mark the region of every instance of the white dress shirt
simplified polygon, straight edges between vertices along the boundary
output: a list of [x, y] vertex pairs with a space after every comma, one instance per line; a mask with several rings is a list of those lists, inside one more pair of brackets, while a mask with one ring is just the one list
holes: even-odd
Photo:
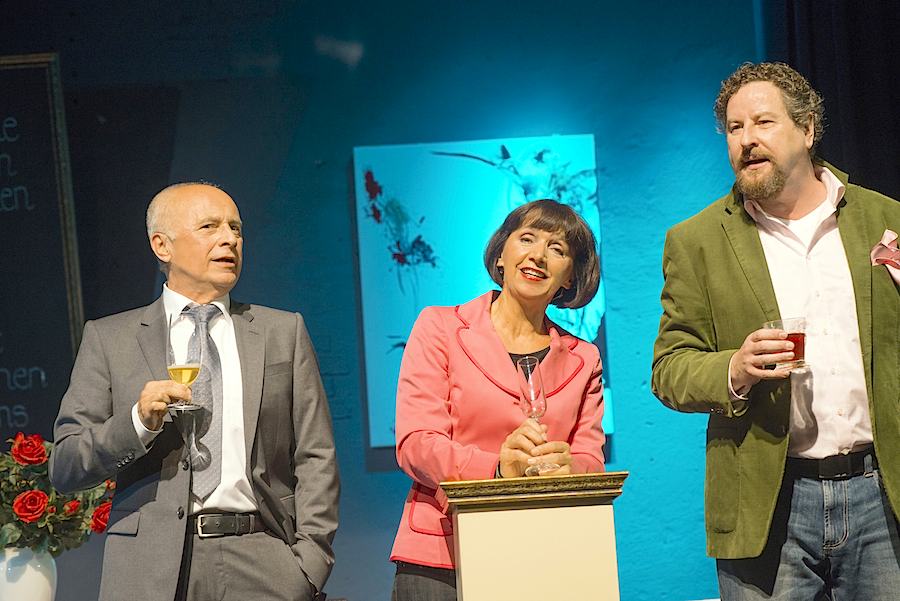
[[[242, 376], [233, 320], [230, 314], [230, 298], [226, 295], [211, 302], [220, 308], [222, 313], [212, 318], [209, 327], [209, 333], [218, 351], [222, 368], [223, 397], [221, 483], [203, 502], [192, 494], [191, 514], [203, 511], [252, 512], [258, 509], [247, 473], [246, 451], [243, 414]], [[193, 320], [181, 314], [185, 307], [197, 303], [163, 285], [163, 300], [167, 325], [175, 317], [170, 336], [173, 348], [186, 348], [194, 329]], [[149, 446], [161, 430], [155, 431], [148, 430], [140, 421], [136, 403], [132, 410], [132, 418], [137, 434], [145, 446]]]
[[844, 193], [844, 187], [834, 174], [825, 168], [816, 168], [816, 175], [826, 188], [826, 196], [816, 209], [800, 219], [790, 220], [771, 216], [750, 200], [744, 206], [756, 222], [781, 317], [806, 317], [805, 360], [811, 367], [791, 374], [791, 406], [788, 455], [796, 457], [819, 458], [849, 452], [872, 442], [872, 430], [858, 327], [856, 304], [851, 276], [836, 217], [836, 208]]

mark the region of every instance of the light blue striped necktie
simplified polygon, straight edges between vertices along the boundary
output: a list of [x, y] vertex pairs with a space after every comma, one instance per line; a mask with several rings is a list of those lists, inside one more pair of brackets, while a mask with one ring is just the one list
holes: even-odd
[[200, 372], [192, 387], [193, 402], [204, 408], [193, 412], [194, 425], [200, 459], [192, 462], [193, 481], [192, 488], [194, 494], [201, 500], [209, 496], [221, 482], [222, 411], [223, 395], [222, 370], [220, 358], [217, 348], [209, 333], [209, 322], [216, 316], [221, 314], [219, 307], [212, 304], [187, 306], [182, 312], [193, 321], [195, 326], [194, 331], [189, 341], [189, 356], [196, 356], [197, 346], [202, 352], [202, 360]]

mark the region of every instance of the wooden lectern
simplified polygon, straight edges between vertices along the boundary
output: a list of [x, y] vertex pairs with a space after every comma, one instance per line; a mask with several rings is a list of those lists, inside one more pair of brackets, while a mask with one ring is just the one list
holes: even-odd
[[537, 601], [558, 600], [587, 601], [619, 601], [619, 592], [612, 501], [620, 495], [627, 472], [448, 482], [440, 483], [452, 512], [454, 530], [458, 601]]

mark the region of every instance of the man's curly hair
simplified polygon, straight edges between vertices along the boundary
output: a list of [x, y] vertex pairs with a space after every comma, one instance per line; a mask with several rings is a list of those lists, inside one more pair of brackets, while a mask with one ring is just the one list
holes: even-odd
[[719, 132], [725, 132], [726, 111], [727, 105], [732, 96], [743, 86], [754, 81], [768, 81], [780, 89], [787, 112], [795, 124], [805, 132], [810, 115], [814, 121], [814, 138], [809, 154], [813, 157], [824, 132], [824, 102], [822, 97], [801, 74], [786, 64], [778, 62], [765, 62], [757, 64], [747, 62], [743, 64], [722, 83], [714, 105], [714, 111]]

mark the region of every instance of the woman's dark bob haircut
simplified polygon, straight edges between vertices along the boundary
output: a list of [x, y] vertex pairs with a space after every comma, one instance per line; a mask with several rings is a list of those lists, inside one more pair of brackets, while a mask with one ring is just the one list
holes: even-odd
[[493, 281], [502, 287], [503, 283], [503, 274], [497, 264], [507, 239], [516, 230], [523, 227], [530, 227], [549, 232], [559, 232], [563, 234], [573, 261], [572, 286], [568, 289], [561, 288], [551, 303], [559, 307], [578, 308], [585, 306], [593, 299], [599, 287], [600, 271], [596, 240], [588, 225], [571, 207], [550, 199], [543, 199], [530, 202], [515, 209], [506, 218], [500, 227], [489, 240], [484, 253], [484, 264]]

